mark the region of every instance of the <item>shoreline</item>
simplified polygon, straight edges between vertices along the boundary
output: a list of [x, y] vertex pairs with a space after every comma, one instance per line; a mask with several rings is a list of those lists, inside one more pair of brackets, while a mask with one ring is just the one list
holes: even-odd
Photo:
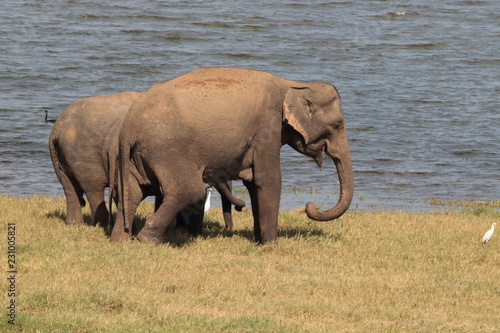
[[[451, 199], [445, 200], [420, 201], [418, 207], [412, 206], [413, 202], [409, 202], [407, 206], [367, 205], [360, 207], [352, 204], [345, 214], [362, 213], [390, 213], [413, 214], [430, 214], [438, 212], [458, 212], [473, 213], [477, 215], [485, 214], [492, 215], [498, 214], [500, 219], [500, 200], [472, 200], [474, 199], [460, 200]], [[3, 199], [26, 200], [33, 203], [37, 200], [45, 201], [49, 199], [55, 203], [63, 206], [60, 214], [66, 214], [66, 198], [63, 196], [44, 194], [22, 195], [0, 194], [0, 203]], [[280, 208], [279, 213], [296, 213], [305, 215], [305, 203], [311, 200], [304, 200], [304, 204], [294, 207]], [[222, 209], [219, 193], [213, 190], [211, 200], [211, 210], [219, 211]], [[154, 197], [149, 197], [141, 202], [140, 207], [146, 207], [149, 209], [154, 206]], [[248, 205], [242, 209], [245, 212], [251, 212], [250, 198], [242, 196], [241, 197]], [[82, 210], [90, 214], [90, 209], [87, 199], [86, 203]], [[241, 214], [233, 208], [233, 215]], [[116, 213], [116, 205], [113, 203], [113, 213]], [[135, 216], [139, 214], [139, 209]]]
[[[461, 199], [462, 200], [454, 199], [441, 200], [435, 199], [429, 199], [431, 200], [407, 201], [407, 205], [391, 205], [386, 203], [389, 201], [367, 202], [362, 206], [353, 202], [347, 212], [357, 211], [364, 212], [376, 211], [389, 212], [422, 213], [437, 211], [453, 211], [463, 209], [490, 209], [494, 211], [500, 211], [500, 200], [493, 199], [489, 200]], [[0, 198], [4, 197], [8, 197], [20, 199], [33, 199], [39, 197], [47, 197], [56, 200], [65, 200], [64, 195], [53, 195], [44, 193], [28, 195], [17, 195], [0, 193]], [[303, 199], [303, 204], [292, 207], [288, 207], [282, 208], [280, 205], [280, 211], [291, 212], [304, 210], [306, 202], [316, 199], [307, 198], [298, 195], [295, 197]], [[211, 198], [211, 208], [221, 208], [220, 196], [217, 191], [213, 191]], [[247, 210], [251, 209], [249, 194], [242, 195], [240, 190], [235, 194], [247, 203]], [[146, 204], [154, 204], [154, 197], [149, 197], [142, 201]], [[282, 197], [285, 195], [295, 195], [283, 192]], [[86, 207], [88, 207], [88, 202], [85, 197]], [[361, 202], [366, 199], [361, 198]], [[325, 206], [323, 203], [319, 206]]]

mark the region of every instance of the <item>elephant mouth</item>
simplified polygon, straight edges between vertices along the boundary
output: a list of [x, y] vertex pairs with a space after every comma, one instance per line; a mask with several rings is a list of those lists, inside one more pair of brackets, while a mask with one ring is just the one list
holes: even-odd
[[323, 142], [319, 142], [316, 144], [310, 144], [308, 147], [306, 154], [307, 155], [312, 157], [318, 166], [318, 167], [322, 168], [323, 166], [323, 156], [325, 152], [328, 156], [327, 146], [326, 141], [321, 141]]

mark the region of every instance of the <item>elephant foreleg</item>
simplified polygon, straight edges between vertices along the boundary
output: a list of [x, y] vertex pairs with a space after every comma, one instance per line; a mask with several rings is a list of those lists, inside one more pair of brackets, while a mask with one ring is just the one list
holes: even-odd
[[155, 242], [156, 244], [160, 244], [164, 242], [164, 234], [168, 226], [171, 222], [176, 216], [178, 211], [178, 207], [180, 203], [174, 198], [170, 198], [172, 199], [163, 202], [155, 213], [147, 219], [145, 224], [142, 230], [137, 234], [137, 239], [142, 242]]
[[263, 245], [268, 242], [277, 240], [278, 226], [278, 217], [281, 189], [281, 175], [279, 163], [279, 152], [276, 154], [265, 154], [258, 156], [254, 159], [254, 176], [251, 182], [245, 181], [244, 183], [249, 191], [251, 199], [254, 224], [255, 240]]

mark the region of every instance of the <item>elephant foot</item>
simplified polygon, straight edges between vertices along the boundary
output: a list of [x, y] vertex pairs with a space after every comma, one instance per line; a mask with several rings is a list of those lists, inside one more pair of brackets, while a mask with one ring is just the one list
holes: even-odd
[[75, 225], [84, 224], [83, 216], [80, 218], [66, 218], [65, 223], [67, 225]]
[[120, 242], [132, 240], [131, 233], [123, 232], [119, 233], [115, 232], [113, 232], [110, 237], [110, 242]]
[[146, 242], [158, 244], [162, 244], [164, 242], [164, 238], [163, 235], [156, 235], [152, 233], [149, 233], [143, 229], [137, 236], [137, 239], [141, 242]]
[[255, 236], [255, 242], [259, 244], [257, 245], [263, 245], [277, 243], [278, 241], [277, 235], [270, 235], [272, 236], [264, 237], [260, 236], [260, 237]]
[[234, 233], [231, 227], [230, 229], [228, 228], [224, 228], [222, 231], [223, 238], [224, 237], [226, 237], [230, 238], [234, 236]]
[[256, 244], [260, 246], [264, 246], [270, 244], [277, 244], [278, 242], [278, 240], [276, 239], [272, 240], [255, 240]]

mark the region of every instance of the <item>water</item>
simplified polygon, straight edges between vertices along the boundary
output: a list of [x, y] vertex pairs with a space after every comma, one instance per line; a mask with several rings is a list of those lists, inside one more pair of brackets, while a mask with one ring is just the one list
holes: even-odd
[[[500, 104], [498, 96], [500, 85], [499, 71], [500, 5], [499, 1], [310, 1], [306, 2], [289, 0], [273, 1], [105, 1], [18, 1], [6, 0], [0, 14], [0, 192], [15, 195], [31, 195], [41, 193], [59, 196], [64, 195], [51, 166], [47, 143], [51, 125], [43, 122], [45, 108], [54, 119], [72, 102], [87, 96], [131, 90], [144, 91], [152, 84], [170, 79], [198, 67], [229, 66], [266, 70], [283, 77], [305, 81], [326, 81], [335, 84], [341, 93], [355, 172], [355, 196], [352, 208], [379, 208], [428, 209], [428, 199], [499, 199]], [[328, 160], [322, 171], [311, 160], [284, 146], [282, 150], [283, 187], [282, 208], [296, 208], [310, 199], [329, 205], [338, 198], [334, 165]]]

